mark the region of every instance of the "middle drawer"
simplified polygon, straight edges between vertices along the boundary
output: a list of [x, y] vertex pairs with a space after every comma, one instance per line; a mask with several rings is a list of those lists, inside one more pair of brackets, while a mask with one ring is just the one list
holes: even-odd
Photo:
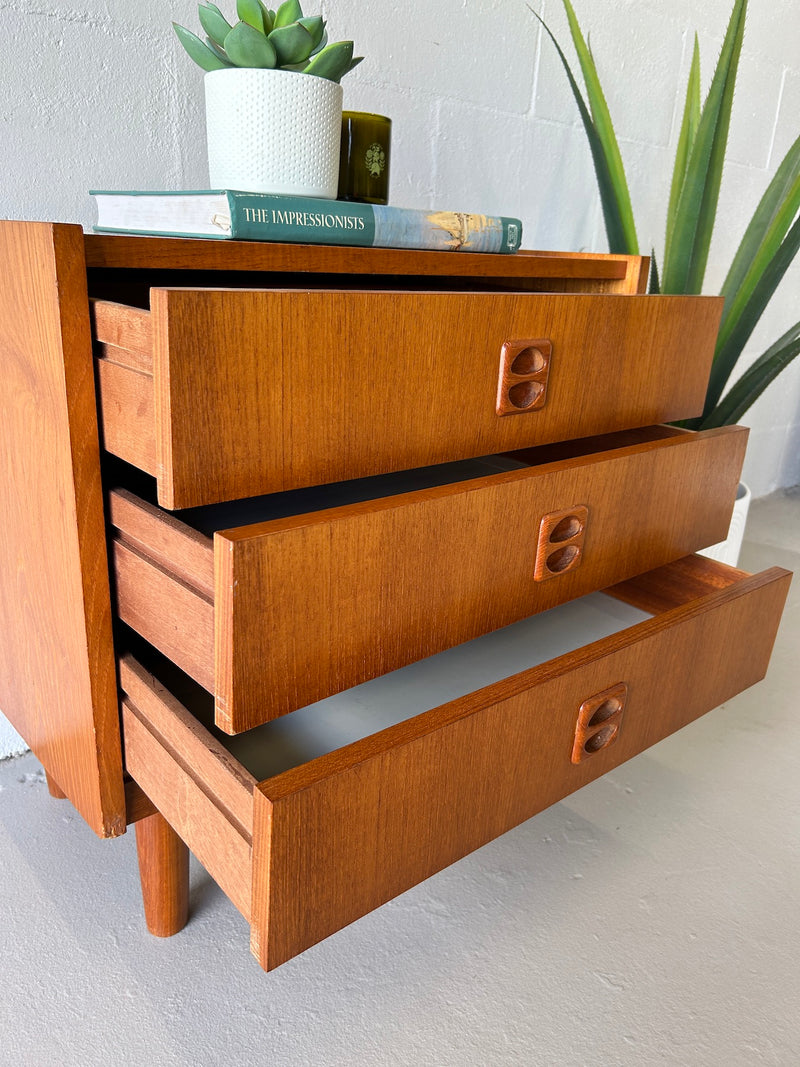
[[[735, 426], [695, 434], [665, 426], [650, 428], [345, 485], [169, 513], [121, 488], [109, 494], [118, 616], [214, 695], [217, 725], [228, 733], [243, 731], [365, 681], [571, 599], [610, 586], [722, 540], [726, 536], [748, 433]], [[414, 480], [428, 487], [403, 492]], [[301, 513], [285, 515], [293, 503]]]

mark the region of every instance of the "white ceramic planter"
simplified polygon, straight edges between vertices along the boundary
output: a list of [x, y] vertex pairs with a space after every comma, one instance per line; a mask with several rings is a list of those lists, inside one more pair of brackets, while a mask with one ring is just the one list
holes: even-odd
[[746, 484], [740, 482], [738, 489], [728, 533], [726, 540], [703, 550], [700, 554], [731, 566], [737, 565], [745, 530], [746, 521], [751, 499], [751, 492]]
[[208, 72], [204, 77], [210, 187], [215, 188], [336, 199], [343, 91], [340, 85], [323, 78], [290, 71], [238, 68]]

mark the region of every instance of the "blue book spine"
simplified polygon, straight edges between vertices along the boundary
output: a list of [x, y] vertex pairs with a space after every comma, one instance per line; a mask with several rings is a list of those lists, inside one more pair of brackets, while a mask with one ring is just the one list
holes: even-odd
[[363, 204], [351, 202], [276, 196], [230, 191], [228, 195], [231, 212], [231, 234], [232, 238], [295, 243], [309, 243], [475, 252], [513, 253], [520, 247], [522, 223], [519, 219], [458, 212], [430, 211]]

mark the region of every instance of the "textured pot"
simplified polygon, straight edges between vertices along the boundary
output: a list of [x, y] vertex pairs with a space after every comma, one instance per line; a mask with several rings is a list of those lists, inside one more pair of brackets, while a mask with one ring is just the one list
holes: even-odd
[[208, 72], [204, 77], [210, 188], [217, 188], [335, 199], [337, 191], [343, 91], [340, 85], [323, 78], [289, 71], [239, 68]]
[[751, 492], [748, 486], [743, 483], [739, 483], [728, 535], [726, 540], [702, 550], [700, 554], [731, 566], [737, 565], [745, 530], [746, 521], [751, 499]]

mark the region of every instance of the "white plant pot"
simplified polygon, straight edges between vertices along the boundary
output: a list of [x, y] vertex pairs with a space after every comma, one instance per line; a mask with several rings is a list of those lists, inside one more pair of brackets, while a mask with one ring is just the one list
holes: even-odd
[[737, 565], [745, 530], [746, 520], [751, 500], [751, 492], [748, 486], [743, 483], [739, 483], [728, 535], [726, 540], [702, 550], [700, 554], [734, 567]]
[[208, 72], [204, 77], [210, 188], [336, 199], [337, 190], [343, 92], [341, 85], [322, 78], [290, 71], [238, 68]]

